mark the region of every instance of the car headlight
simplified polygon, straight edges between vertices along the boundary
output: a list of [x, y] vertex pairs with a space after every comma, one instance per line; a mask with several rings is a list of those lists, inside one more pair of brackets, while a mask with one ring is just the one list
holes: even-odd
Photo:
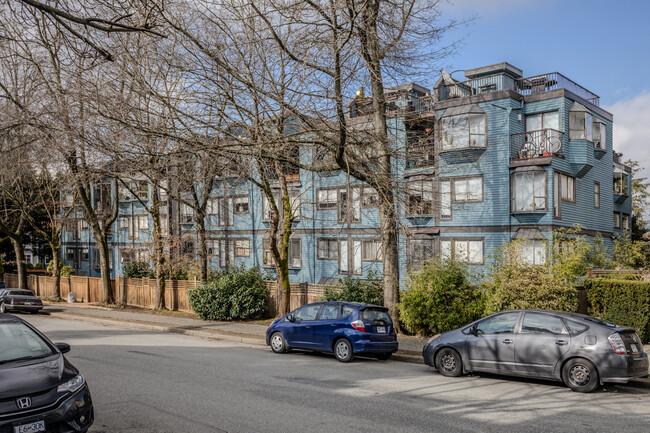
[[69, 392], [73, 393], [80, 389], [84, 384], [85, 380], [82, 374], [79, 374], [70, 380], [65, 383], [58, 386], [57, 392]]

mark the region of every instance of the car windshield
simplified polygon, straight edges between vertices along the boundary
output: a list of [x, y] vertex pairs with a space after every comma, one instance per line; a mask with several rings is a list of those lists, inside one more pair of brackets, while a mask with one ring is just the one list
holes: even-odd
[[3, 350], [0, 350], [0, 364], [25, 359], [30, 359], [46, 357], [55, 353], [47, 342], [30, 328], [22, 323], [12, 322], [10, 323], [0, 323], [0, 346]]
[[28, 290], [12, 290], [10, 291], [9, 291], [8, 295], [23, 296], [35, 296], [34, 293]]
[[373, 308], [368, 308], [361, 311], [360, 314], [361, 319], [365, 321], [371, 322], [375, 320], [383, 320], [388, 324], [392, 323], [390, 317], [387, 312], [381, 309]]

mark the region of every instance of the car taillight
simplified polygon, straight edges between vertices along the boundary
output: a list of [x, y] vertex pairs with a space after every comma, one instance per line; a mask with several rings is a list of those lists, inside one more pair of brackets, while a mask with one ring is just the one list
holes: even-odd
[[626, 354], [626, 349], [623, 341], [621, 337], [618, 333], [614, 333], [614, 334], [609, 335], [608, 340], [613, 349], [616, 354]]
[[351, 323], [352, 327], [357, 330], [361, 332], [366, 332], [365, 325], [363, 321], [361, 320], [356, 320]]

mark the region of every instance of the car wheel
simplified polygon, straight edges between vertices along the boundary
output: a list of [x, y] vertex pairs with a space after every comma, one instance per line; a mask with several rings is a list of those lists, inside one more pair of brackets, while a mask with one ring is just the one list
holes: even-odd
[[449, 348], [444, 348], [438, 352], [436, 356], [435, 363], [436, 367], [441, 374], [448, 377], [456, 377], [462, 375], [462, 364], [460, 355], [456, 350]]
[[378, 353], [377, 358], [380, 360], [386, 360], [390, 359], [393, 353], [391, 352], [387, 352], [379, 354]]
[[4, 313], [6, 312], [6, 308], [4, 302], [0, 302], [0, 313]]
[[276, 332], [274, 333], [273, 333], [270, 339], [270, 344], [273, 352], [278, 353], [283, 353], [287, 351], [286, 344], [285, 340], [281, 332]]
[[345, 338], [341, 338], [334, 343], [334, 354], [337, 360], [341, 362], [350, 362], [353, 358], [353, 351], [351, 343]]
[[565, 384], [574, 391], [579, 392], [590, 392], [595, 390], [599, 385], [599, 380], [598, 373], [594, 364], [586, 359], [580, 358], [576, 358], [568, 361], [564, 366], [562, 372], [562, 377]]

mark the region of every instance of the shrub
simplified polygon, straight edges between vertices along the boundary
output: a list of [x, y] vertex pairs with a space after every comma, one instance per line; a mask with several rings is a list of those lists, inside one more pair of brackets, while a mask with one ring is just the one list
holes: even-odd
[[[72, 267], [68, 265], [64, 265], [61, 259], [59, 259], [59, 276], [64, 278], [68, 278], [76, 274], [76, 271]], [[51, 259], [46, 269], [49, 274], [55, 276], [53, 275], [54, 269], [54, 263]]]
[[484, 296], [482, 291], [471, 284], [468, 265], [455, 261], [436, 258], [427, 262], [421, 270], [411, 275], [408, 285], [409, 289], [402, 293], [402, 299], [399, 308], [400, 319], [407, 330], [418, 334], [429, 335], [441, 333], [457, 328], [481, 317], [484, 310]]
[[215, 279], [202, 284], [196, 289], [189, 292], [189, 300], [192, 308], [203, 320], [238, 320], [253, 319], [262, 317], [268, 309], [267, 298], [267, 291], [258, 268], [245, 269], [243, 265], [218, 272]]
[[617, 280], [609, 278], [592, 278], [585, 280], [585, 287], [590, 305], [590, 314], [601, 319], [623, 326], [637, 328], [643, 341], [650, 341], [650, 282], [644, 281]]
[[123, 269], [123, 274], [125, 278], [153, 278], [154, 275], [150, 267], [148, 262], [142, 261], [133, 261], [126, 264]]
[[336, 289], [326, 288], [324, 292], [324, 299], [327, 301], [338, 301], [359, 302], [379, 305], [383, 305], [383, 293], [382, 280], [375, 271], [369, 271], [365, 279], [355, 278], [347, 276], [342, 278], [339, 285], [340, 290]]
[[44, 266], [42, 262], [39, 262], [35, 265], [35, 269], [39, 270], [43, 270], [43, 268]]

